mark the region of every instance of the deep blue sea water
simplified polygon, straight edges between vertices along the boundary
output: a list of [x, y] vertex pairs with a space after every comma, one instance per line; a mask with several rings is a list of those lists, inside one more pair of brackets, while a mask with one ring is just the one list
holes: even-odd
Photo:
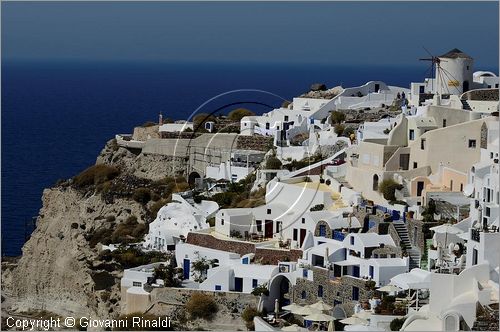
[[[363, 84], [367, 81], [378, 79], [392, 85], [408, 87], [411, 81], [421, 81], [424, 77], [425, 67], [355, 67], [302, 65], [244, 64], [209, 64], [127, 63], [94, 62], [82, 63], [49, 63], [3, 62], [2, 66], [1, 135], [2, 197], [1, 218], [3, 255], [20, 255], [25, 236], [24, 222], [39, 213], [43, 189], [52, 185], [60, 178], [69, 178], [92, 164], [105, 143], [117, 133], [130, 133], [133, 127], [148, 121], [157, 121], [159, 112], [174, 119], [185, 119], [204, 102], [219, 94], [236, 89], [258, 89], [267, 91], [289, 99], [308, 90], [311, 83], [320, 82], [330, 87], [341, 84], [345, 87]], [[199, 112], [211, 112], [229, 103], [246, 102], [258, 102], [278, 107], [282, 99], [268, 94], [253, 92], [236, 92], [217, 99], [205, 105]], [[268, 110], [265, 106], [242, 104], [258, 113]], [[238, 106], [232, 106], [221, 110], [226, 112]]]

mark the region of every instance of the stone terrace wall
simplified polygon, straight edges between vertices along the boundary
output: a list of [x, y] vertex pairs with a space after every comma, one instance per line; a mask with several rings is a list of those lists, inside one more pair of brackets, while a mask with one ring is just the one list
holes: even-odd
[[161, 132], [160, 135], [162, 139], [169, 139], [167, 138], [176, 139], [193, 139], [201, 135], [202, 135], [202, 133], [196, 132]]
[[296, 261], [300, 258], [302, 258], [302, 250], [295, 249], [287, 250], [281, 250], [261, 248], [256, 248], [255, 256], [255, 260], [259, 262], [264, 265], [277, 265], [281, 261]]
[[190, 244], [196, 245], [208, 248], [230, 252], [236, 253], [240, 255], [244, 255], [250, 253], [255, 253], [255, 245], [250, 243], [246, 243], [237, 241], [233, 241], [223, 240], [217, 239], [211, 235], [207, 234], [195, 233], [188, 233], [186, 242]]
[[472, 90], [467, 92], [463, 95], [464, 99], [469, 100], [473, 100], [494, 101], [498, 101], [499, 99], [499, 89], [481, 89], [479, 90]]
[[152, 125], [154, 126], [144, 127], [135, 127], [133, 132], [132, 139], [134, 140], [141, 141], [145, 141], [149, 139], [160, 138], [159, 131], [159, 126], [157, 125]]
[[287, 250], [279, 249], [257, 248], [254, 244], [245, 242], [225, 240], [216, 239], [213, 235], [198, 233], [189, 233], [186, 242], [190, 244], [197, 245], [203, 247], [219, 250], [236, 253], [240, 255], [244, 255], [250, 253], [255, 253], [255, 261], [265, 265], [275, 265], [280, 261], [296, 261], [302, 257], [302, 250], [295, 249]]
[[274, 138], [272, 137], [257, 135], [248, 136], [244, 135], [238, 135], [236, 143], [236, 149], [241, 149], [254, 150], [263, 151], [267, 152], [272, 144]]
[[[151, 305], [147, 311], [147, 313], [160, 316], [169, 316], [172, 320], [177, 321], [184, 315], [184, 320], [188, 318], [186, 325], [182, 327], [192, 330], [199, 330], [201, 326], [210, 330], [246, 330], [244, 322], [240, 317], [244, 309], [249, 306], [257, 307], [258, 303], [259, 297], [253, 295], [236, 292], [226, 292], [204, 291], [181, 288], [154, 288], [150, 295]], [[207, 321], [199, 319], [193, 320], [186, 316], [184, 306], [194, 293], [203, 293], [213, 296], [217, 304], [218, 310], [215, 318], [211, 321]]]
[[[368, 290], [365, 286], [365, 281], [360, 279], [347, 276], [336, 278], [333, 277], [333, 271], [322, 268], [313, 267], [313, 282], [304, 278], [297, 278], [296, 284], [293, 289], [294, 302], [305, 304], [313, 304], [319, 300], [318, 293], [318, 285], [323, 286], [323, 294], [322, 301], [332, 304], [336, 301], [341, 304], [348, 315], [353, 313], [354, 304], [358, 302], [352, 300], [353, 287], [358, 287], [359, 291], [359, 301], [366, 301], [374, 296], [374, 291]], [[306, 291], [306, 298], [302, 300], [302, 292]]]

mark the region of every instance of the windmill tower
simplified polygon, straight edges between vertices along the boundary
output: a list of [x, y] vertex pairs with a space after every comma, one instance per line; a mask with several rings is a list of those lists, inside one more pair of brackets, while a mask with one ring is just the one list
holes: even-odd
[[430, 70], [432, 75], [433, 73], [432, 86], [432, 92], [440, 97], [444, 94], [453, 94], [460, 95], [470, 89], [473, 81], [473, 58], [456, 48], [440, 56], [433, 56], [428, 50], [424, 48], [431, 58], [421, 58], [422, 61], [431, 61]]

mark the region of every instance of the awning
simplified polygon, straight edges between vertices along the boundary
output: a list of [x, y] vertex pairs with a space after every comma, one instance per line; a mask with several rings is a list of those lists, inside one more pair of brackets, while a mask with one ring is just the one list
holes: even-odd
[[410, 289], [429, 289], [430, 287], [431, 272], [418, 268], [414, 268], [409, 272], [401, 274], [391, 278], [390, 284], [397, 286], [405, 290]]
[[333, 264], [341, 266], [358, 266], [361, 264], [348, 260], [344, 260], [342, 261], [334, 262]]

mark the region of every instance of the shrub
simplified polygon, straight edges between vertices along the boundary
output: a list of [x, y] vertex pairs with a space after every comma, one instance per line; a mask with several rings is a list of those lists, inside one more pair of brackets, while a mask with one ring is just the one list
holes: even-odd
[[404, 187], [403, 186], [392, 179], [384, 179], [379, 185], [378, 189], [380, 193], [382, 193], [384, 198], [389, 201], [396, 201], [395, 192], [396, 190], [400, 190]]
[[324, 209], [324, 204], [318, 204], [310, 208], [310, 211], [320, 211]]
[[198, 292], [194, 293], [186, 304], [185, 308], [193, 320], [194, 319], [199, 318], [207, 320], [212, 320], [215, 316], [218, 310], [217, 302], [216, 304], [213, 296], [206, 294]]
[[334, 128], [334, 132], [339, 136], [341, 136], [345, 129], [345, 126], [341, 124], [336, 124]]
[[265, 168], [268, 169], [280, 169], [282, 164], [280, 160], [276, 157], [275, 157], [272, 156], [267, 159]]
[[256, 307], [252, 306], [247, 306], [243, 311], [241, 315], [241, 317], [245, 322], [247, 329], [253, 331], [255, 328], [253, 321], [254, 317], [259, 316], [260, 314]]
[[406, 319], [407, 318], [394, 318], [390, 323], [390, 330], [393, 331], [400, 331]]
[[199, 113], [193, 117], [193, 125], [194, 131], [202, 132], [206, 131], [204, 127], [206, 122], [208, 122], [215, 121], [215, 117], [212, 115], [205, 113]]
[[88, 168], [73, 178], [73, 183], [75, 187], [80, 188], [93, 185], [97, 185], [113, 179], [114, 178], [119, 175], [120, 171], [116, 167], [108, 165], [100, 164], [99, 165], [95, 165]]
[[151, 193], [149, 189], [145, 188], [139, 188], [134, 191], [133, 196], [132, 196], [135, 201], [142, 204], [147, 204], [151, 199]]
[[248, 116], [254, 116], [255, 114], [255, 113], [247, 109], [243, 108], [239, 108], [232, 111], [228, 114], [228, 118], [236, 122], [239, 122], [243, 117]]
[[345, 114], [339, 111], [333, 111], [331, 114], [331, 120], [332, 124], [339, 124], [345, 121]]
[[153, 203], [149, 209], [150, 212], [153, 219], [155, 219], [158, 213], [159, 209], [167, 204], [171, 201], [171, 196], [170, 199], [161, 199], [154, 203]]
[[143, 252], [141, 250], [134, 248], [120, 248], [111, 252], [111, 256], [124, 268], [129, 268], [153, 263], [155, 262], [166, 261], [170, 259], [169, 255], [164, 253], [155, 251]]
[[345, 128], [342, 133], [342, 136], [350, 138], [351, 135], [355, 132], [353, 127], [345, 127]]
[[259, 296], [263, 294], [264, 295], [268, 296], [269, 295], [269, 291], [267, 285], [268, 284], [262, 284], [264, 285], [259, 285], [252, 290], [251, 294], [256, 295], [254, 296]]

